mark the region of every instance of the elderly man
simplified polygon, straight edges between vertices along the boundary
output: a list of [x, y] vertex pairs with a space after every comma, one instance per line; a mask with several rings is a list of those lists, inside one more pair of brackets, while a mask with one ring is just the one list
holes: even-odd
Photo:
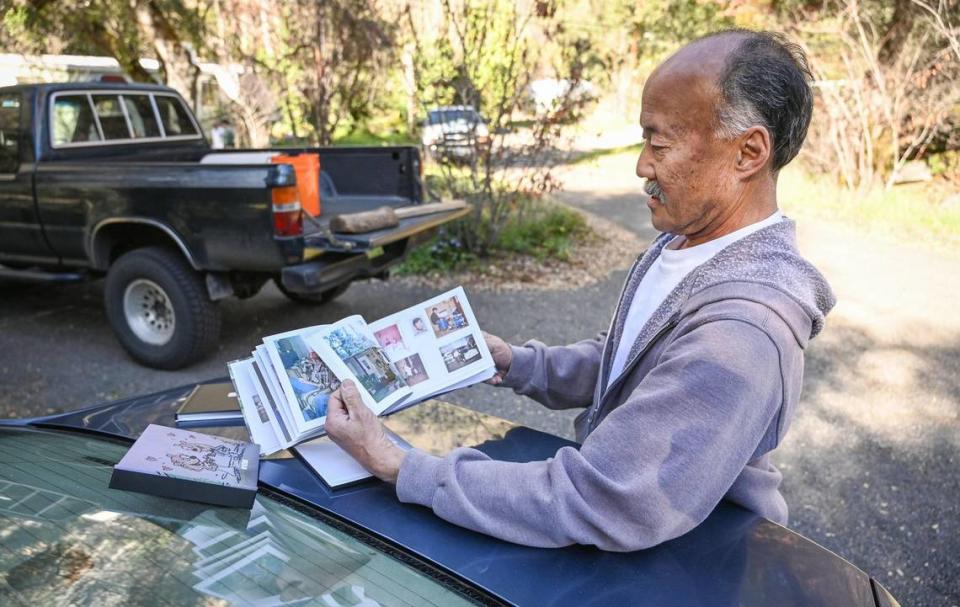
[[810, 120], [812, 99], [803, 53], [776, 34], [730, 30], [698, 40], [673, 55], [650, 76], [643, 91], [641, 119], [645, 142], [635, 170], [644, 182], [653, 224], [662, 233], [632, 267], [608, 332], [600, 338], [562, 347], [547, 347], [534, 340], [519, 348], [487, 336], [499, 374], [492, 380], [553, 408], [586, 407], [575, 423], [581, 449], [563, 448], [549, 461], [517, 463], [494, 461], [474, 449], [458, 449], [441, 459], [415, 450], [405, 454], [385, 439], [380, 425], [347, 383], [332, 398], [326, 426], [331, 437], [382, 479], [395, 483], [399, 500], [425, 505], [447, 521], [514, 542], [537, 546], [589, 544], [617, 552], [649, 547], [686, 533], [705, 519], [723, 497], [776, 522], [785, 523], [788, 509], [778, 489], [782, 477], [768, 459], [788, 428], [800, 395], [805, 344], [820, 331], [834, 298], [824, 278], [796, 251], [794, 223], [777, 211], [776, 188], [778, 171], [798, 154]]

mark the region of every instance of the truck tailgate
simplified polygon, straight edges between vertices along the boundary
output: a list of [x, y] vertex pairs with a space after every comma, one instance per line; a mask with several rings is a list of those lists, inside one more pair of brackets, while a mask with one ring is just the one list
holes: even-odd
[[472, 209], [465, 208], [401, 219], [398, 226], [361, 234], [334, 233], [329, 230], [329, 216], [316, 218], [305, 224], [306, 234], [304, 238], [307, 249], [342, 252], [366, 252], [428, 231], [467, 215]]

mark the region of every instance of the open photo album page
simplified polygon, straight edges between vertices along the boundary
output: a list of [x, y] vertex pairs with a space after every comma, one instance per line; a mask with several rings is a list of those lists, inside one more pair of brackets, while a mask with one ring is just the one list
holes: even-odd
[[378, 415], [395, 404], [411, 395], [407, 383], [387, 357], [383, 349], [378, 345], [370, 328], [361, 316], [354, 315], [310, 334], [306, 339], [309, 345], [317, 351], [337, 376], [354, 378], [360, 395], [366, 406]]
[[318, 352], [310, 343], [310, 336], [325, 330], [327, 326], [316, 326], [265, 337], [263, 342], [272, 370], [275, 374], [291, 415], [290, 421], [296, 434], [300, 435], [323, 427], [330, 395], [340, 386], [343, 376], [336, 374], [324, 360], [324, 353]]
[[473, 312], [462, 288], [457, 288], [374, 322], [369, 327], [384, 353], [412, 390], [411, 402], [418, 402], [433, 395], [489, 378], [494, 372], [494, 364]]

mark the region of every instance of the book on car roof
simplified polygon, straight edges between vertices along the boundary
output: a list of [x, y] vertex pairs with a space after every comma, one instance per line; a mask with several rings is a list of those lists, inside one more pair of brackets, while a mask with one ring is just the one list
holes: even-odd
[[234, 420], [242, 420], [242, 415], [234, 386], [230, 381], [217, 383], [197, 385], [185, 399], [175, 415], [176, 423], [212, 422]]
[[109, 484], [110, 488], [140, 492], [157, 496], [226, 506], [250, 508], [256, 496], [260, 450], [256, 444], [208, 435], [202, 433], [150, 424], [115, 467]]
[[489, 379], [495, 373], [495, 366], [463, 288], [458, 287], [368, 324], [361, 315], [349, 316], [333, 324], [313, 326], [265, 337], [248, 358], [229, 363], [228, 369], [239, 399], [242, 415], [253, 440], [266, 455], [325, 434], [324, 426], [329, 398], [345, 379], [353, 380], [364, 404], [377, 415], [387, 415], [437, 395]]

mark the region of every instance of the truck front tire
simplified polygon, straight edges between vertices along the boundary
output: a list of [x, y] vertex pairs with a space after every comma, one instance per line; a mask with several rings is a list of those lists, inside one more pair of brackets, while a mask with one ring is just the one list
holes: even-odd
[[146, 247], [123, 254], [110, 268], [105, 281], [105, 302], [108, 319], [119, 341], [134, 359], [149, 367], [171, 370], [181, 368], [201, 359], [217, 345], [220, 331], [220, 316], [218, 307], [209, 299], [203, 276], [192, 269], [179, 253], [160, 247]]

